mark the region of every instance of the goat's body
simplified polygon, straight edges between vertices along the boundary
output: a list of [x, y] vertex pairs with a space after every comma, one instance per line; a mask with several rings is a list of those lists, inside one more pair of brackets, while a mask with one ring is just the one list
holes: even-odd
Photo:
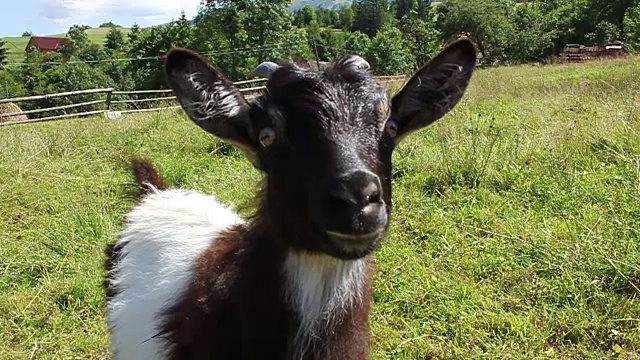
[[107, 303], [108, 319], [112, 334], [112, 349], [115, 359], [334, 359], [367, 359], [368, 313], [370, 294], [370, 259], [346, 261], [324, 255], [303, 253], [289, 249], [284, 243], [264, 236], [266, 232], [257, 225], [246, 224], [234, 213], [221, 205], [212, 197], [195, 192], [180, 190], [167, 190], [148, 194], [127, 216], [124, 228], [115, 249], [115, 257], [108, 281], [109, 298]]
[[179, 48], [169, 53], [165, 65], [168, 80], [187, 115], [201, 128], [236, 145], [266, 176], [255, 218], [247, 223], [207, 195], [181, 190], [167, 190], [151, 165], [142, 160], [133, 160], [134, 175], [145, 197], [128, 215], [118, 243], [108, 248], [107, 309], [112, 341], [112, 351], [116, 359], [217, 359], [364, 360], [368, 358], [368, 318], [372, 273], [370, 258], [386, 234], [391, 213], [392, 153], [400, 139], [442, 117], [461, 99], [476, 63], [476, 49], [469, 40], [460, 40], [443, 51], [410, 79], [405, 87], [390, 101], [384, 88], [369, 74], [367, 62], [355, 56], [340, 59], [319, 74], [289, 64], [272, 72], [264, 94], [249, 104], [236, 86], [197, 53]]

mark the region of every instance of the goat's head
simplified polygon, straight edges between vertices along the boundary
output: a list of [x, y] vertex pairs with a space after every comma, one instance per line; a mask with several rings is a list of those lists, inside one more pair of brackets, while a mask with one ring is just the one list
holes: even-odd
[[359, 61], [360, 57], [347, 57], [337, 61], [323, 73], [318, 74], [290, 65], [283, 65], [271, 75], [264, 94], [251, 103], [247, 102], [237, 88], [218, 71], [195, 53], [182, 49], [172, 50], [166, 60], [167, 77], [185, 111], [195, 123], [207, 131], [236, 145], [256, 167], [267, 174], [266, 196], [263, 205], [272, 229], [293, 247], [314, 252], [322, 252], [340, 258], [359, 258], [370, 254], [384, 236], [389, 222], [391, 206], [391, 168], [392, 152], [400, 140], [410, 133], [428, 125], [440, 118], [456, 105], [465, 91], [476, 63], [476, 49], [470, 40], [461, 40], [450, 46], [414, 75], [393, 99], [389, 99], [385, 90]]

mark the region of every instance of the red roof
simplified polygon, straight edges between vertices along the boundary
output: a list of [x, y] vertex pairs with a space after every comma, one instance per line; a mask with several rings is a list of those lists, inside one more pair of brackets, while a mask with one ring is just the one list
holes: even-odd
[[32, 36], [26, 48], [26, 51], [33, 46], [35, 46], [41, 50], [58, 50], [63, 46], [66, 41], [70, 40], [66, 38], [43, 37], [37, 36]]

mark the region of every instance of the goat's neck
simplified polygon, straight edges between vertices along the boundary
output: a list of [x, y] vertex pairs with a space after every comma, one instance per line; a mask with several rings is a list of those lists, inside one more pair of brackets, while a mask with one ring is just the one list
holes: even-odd
[[[323, 253], [300, 250], [290, 244], [300, 242], [282, 238], [288, 236], [279, 230], [286, 227], [275, 228], [274, 219], [263, 212], [254, 219], [254, 236], [257, 232], [268, 233], [275, 246], [283, 251], [282, 273], [284, 300], [294, 316], [296, 325], [292, 329], [291, 338], [294, 342], [292, 358], [305, 359], [311, 354], [318, 355], [330, 350], [326, 348], [330, 343], [349, 341], [350, 333], [349, 327], [355, 328], [357, 332], [364, 332], [364, 339], [368, 330], [368, 316], [373, 268], [370, 257], [354, 260], [344, 260]], [[337, 339], [342, 335], [346, 339]], [[262, 221], [267, 218], [271, 221]]]

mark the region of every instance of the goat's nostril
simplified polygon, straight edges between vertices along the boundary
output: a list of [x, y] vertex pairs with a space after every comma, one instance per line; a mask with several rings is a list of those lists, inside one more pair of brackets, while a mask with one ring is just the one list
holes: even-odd
[[375, 183], [377, 182], [371, 182], [367, 184], [363, 190], [363, 194], [365, 199], [365, 203], [369, 204], [370, 203], [375, 203], [380, 201], [381, 195], [380, 190], [378, 184]]

